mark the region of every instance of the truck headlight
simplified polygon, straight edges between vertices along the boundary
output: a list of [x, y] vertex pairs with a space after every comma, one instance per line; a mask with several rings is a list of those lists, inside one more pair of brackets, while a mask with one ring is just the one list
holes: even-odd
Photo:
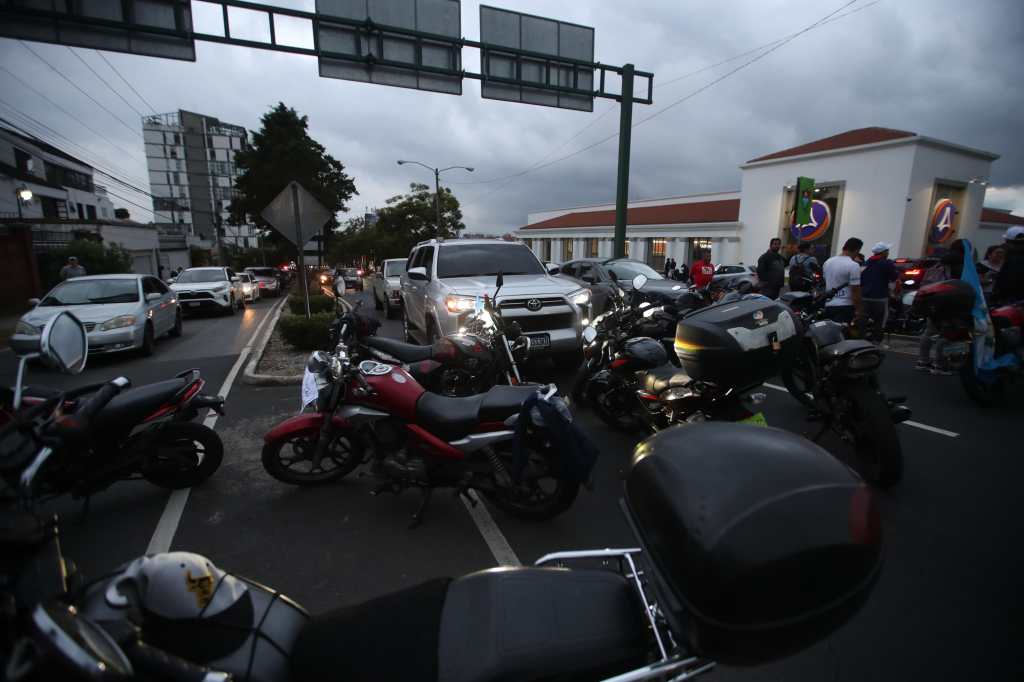
[[445, 304], [448, 311], [454, 314], [474, 310], [476, 297], [472, 296], [456, 295], [448, 295], [445, 299]]
[[98, 328], [101, 331], [107, 331], [131, 326], [135, 324], [137, 318], [133, 315], [123, 315], [115, 317], [100, 324]]
[[578, 306], [584, 306], [589, 304], [591, 299], [591, 294], [590, 290], [584, 288], [571, 292], [568, 297], [571, 302]]
[[16, 325], [15, 332], [17, 334], [24, 335], [37, 336], [41, 333], [36, 327], [26, 322], [19, 320]]

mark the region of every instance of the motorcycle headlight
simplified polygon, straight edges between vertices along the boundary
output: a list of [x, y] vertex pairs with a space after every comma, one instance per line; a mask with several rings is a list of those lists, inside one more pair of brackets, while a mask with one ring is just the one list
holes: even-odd
[[474, 310], [476, 298], [472, 296], [456, 295], [447, 295], [445, 301], [446, 309], [451, 313], [459, 313]]
[[26, 322], [19, 320], [16, 325], [15, 334], [38, 336], [41, 332], [34, 326]]
[[136, 317], [133, 315], [121, 315], [123, 316], [118, 316], [104, 322], [99, 326], [99, 331], [105, 331], [132, 326], [136, 321]]
[[571, 302], [578, 306], [584, 306], [589, 304], [591, 299], [591, 293], [589, 289], [580, 289], [570, 293], [568, 297]]

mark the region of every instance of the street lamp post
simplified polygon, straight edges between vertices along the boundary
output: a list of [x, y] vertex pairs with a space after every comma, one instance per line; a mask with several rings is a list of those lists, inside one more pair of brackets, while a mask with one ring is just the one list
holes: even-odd
[[22, 202], [29, 203], [33, 197], [33, 193], [27, 186], [23, 185], [15, 190], [16, 201], [18, 212], [18, 219], [23, 221]]
[[412, 164], [421, 166], [433, 172], [435, 176], [435, 198], [436, 228], [438, 234], [440, 234], [441, 228], [441, 214], [439, 194], [439, 180], [440, 174], [449, 170], [458, 169], [462, 169], [470, 172], [474, 172], [474, 167], [458, 166], [452, 166], [441, 169], [416, 161], [402, 160], [398, 160], [397, 165]]

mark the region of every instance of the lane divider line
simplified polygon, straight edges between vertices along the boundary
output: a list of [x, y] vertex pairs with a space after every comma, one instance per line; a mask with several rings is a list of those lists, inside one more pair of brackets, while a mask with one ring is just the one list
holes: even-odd
[[[170, 495], [145, 552], [147, 555], [169, 551], [178, 527], [190, 494], [190, 488], [172, 491]], [[287, 299], [285, 296], [274, 308], [270, 308], [257, 327], [246, 346], [241, 351], [217, 394], [227, 398], [237, 376], [253, 347], [272, 318], [276, 319], [273, 313], [278, 312]], [[219, 415], [211, 409], [202, 423], [213, 430]]]
[[471, 490], [467, 494], [476, 502], [475, 506], [461, 495], [460, 498], [489, 548], [499, 566], [522, 566], [521, 562], [517, 555], [480, 498], [475, 491]]
[[[906, 420], [902, 424], [948, 437], [953, 438], [959, 437], [959, 433], [921, 423], [916, 421]], [[765, 387], [784, 392], [788, 392], [788, 388], [768, 383], [763, 383]]]

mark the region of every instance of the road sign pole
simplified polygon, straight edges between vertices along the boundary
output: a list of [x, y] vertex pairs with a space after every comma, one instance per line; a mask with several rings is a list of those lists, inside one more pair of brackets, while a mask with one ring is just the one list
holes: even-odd
[[621, 77], [622, 84], [621, 93], [620, 124], [616, 203], [616, 217], [614, 237], [614, 257], [619, 258], [626, 256], [625, 246], [627, 219], [628, 192], [633, 99], [634, 64], [625, 64], [622, 70]]
[[436, 168], [434, 169], [435, 177], [435, 201], [436, 223], [436, 237], [441, 238], [441, 216], [439, 188], [439, 177], [440, 171]]
[[309, 297], [309, 290], [308, 275], [304, 261], [304, 241], [302, 235], [302, 230], [300, 216], [298, 189], [298, 184], [293, 182], [291, 188], [298, 255], [297, 263], [301, 271], [301, 278], [305, 305], [306, 319], [311, 317]]

